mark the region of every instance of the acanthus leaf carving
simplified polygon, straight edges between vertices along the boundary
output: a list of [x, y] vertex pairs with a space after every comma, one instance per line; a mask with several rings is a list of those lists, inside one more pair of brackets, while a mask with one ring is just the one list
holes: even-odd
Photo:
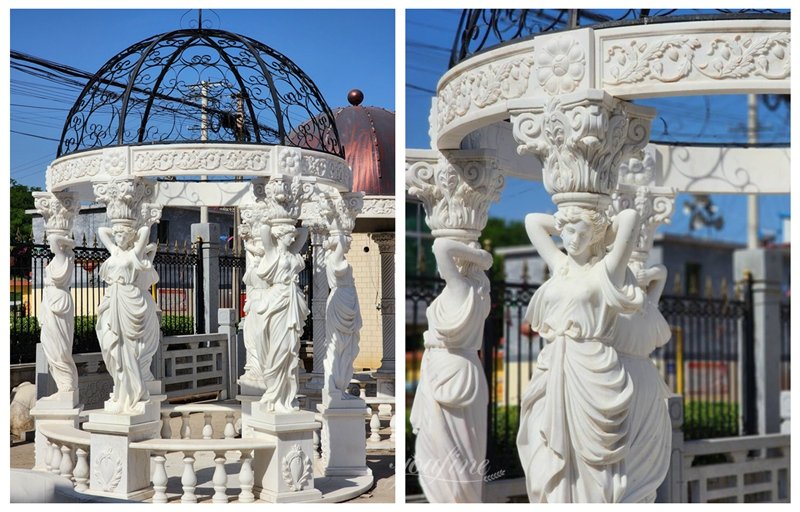
[[488, 211], [490, 203], [497, 200], [505, 182], [494, 158], [480, 159], [471, 159], [448, 158], [445, 154], [437, 163], [423, 162], [407, 163], [406, 176], [406, 186], [409, 194], [420, 199], [426, 211], [426, 221], [434, 233], [441, 230], [462, 230], [462, 235], [475, 240], [488, 221]]
[[45, 224], [47, 231], [58, 231], [65, 234], [71, 231], [73, 219], [79, 209], [79, 203], [75, 194], [66, 192], [34, 192], [33, 194], [35, 207], [45, 220]]

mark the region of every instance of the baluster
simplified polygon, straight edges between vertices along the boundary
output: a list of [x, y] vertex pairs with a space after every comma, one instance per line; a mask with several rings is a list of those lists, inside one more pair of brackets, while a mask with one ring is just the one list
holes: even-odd
[[241, 503], [250, 503], [254, 502], [254, 496], [252, 492], [254, 481], [254, 477], [251, 465], [252, 455], [252, 450], [242, 450], [241, 455], [241, 468], [239, 476], [239, 481], [241, 489], [238, 501]]
[[76, 485], [75, 490], [81, 492], [88, 490], [89, 473], [88, 452], [79, 446], [80, 447], [76, 447], [76, 453], [77, 461], [74, 470], [74, 478]]
[[50, 470], [52, 473], [59, 474], [61, 461], [61, 451], [59, 446], [54, 442], [51, 445], [51, 454], [50, 466], [51, 464]]
[[152, 503], [167, 503], [168, 500], [166, 492], [168, 480], [167, 472], [165, 468], [166, 452], [160, 451], [154, 452], [153, 459], [155, 466], [155, 470], [152, 478], [153, 486], [155, 493], [152, 499]]
[[215, 469], [212, 480], [214, 486], [215, 494], [213, 495], [212, 502], [217, 503], [228, 503], [228, 496], [226, 495], [227, 483], [227, 475], [225, 469], [225, 465], [226, 459], [224, 450], [219, 452], [215, 452]]
[[60, 465], [59, 470], [60, 475], [65, 477], [71, 479], [74, 466], [72, 458], [72, 452], [71, 447], [65, 444], [61, 446], [61, 461]]
[[212, 439], [213, 435], [213, 428], [211, 422], [212, 416], [210, 412], [204, 412], [204, 425], [202, 431], [202, 435], [203, 439], [207, 440]]
[[44, 462], [46, 470], [50, 472], [52, 465], [51, 466], [52, 453], [52, 445], [51, 440], [47, 439], [45, 444], [44, 453]]
[[395, 440], [395, 414], [392, 414], [389, 425], [391, 434], [390, 435], [390, 441], [394, 442]]
[[370, 426], [371, 434], [369, 440], [376, 443], [382, 441], [379, 433], [380, 427], [380, 421], [379, 417], [377, 413], [373, 413], [370, 422]]
[[162, 439], [169, 439], [172, 437], [172, 433], [170, 423], [170, 411], [162, 411], [161, 413], [162, 425], [160, 434]]
[[362, 400], [366, 398], [366, 386], [359, 383], [359, 396]]
[[181, 412], [181, 439], [187, 439], [191, 438], [191, 429], [189, 423], [189, 412]]
[[225, 439], [231, 439], [235, 438], [236, 432], [234, 421], [234, 412], [227, 412], [225, 416], [226, 422], [223, 435]]
[[197, 480], [194, 468], [194, 464], [195, 460], [194, 455], [194, 451], [185, 451], [183, 460], [184, 464], [184, 469], [181, 479], [183, 494], [181, 497], [181, 503], [197, 503], [197, 496], [195, 495], [195, 491]]

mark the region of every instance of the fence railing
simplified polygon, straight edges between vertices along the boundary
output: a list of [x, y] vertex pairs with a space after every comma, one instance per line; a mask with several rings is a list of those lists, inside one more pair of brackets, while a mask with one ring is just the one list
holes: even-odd
[[[37, 316], [41, 307], [45, 268], [53, 254], [45, 244], [21, 243], [13, 246], [10, 273], [10, 323], [11, 363], [35, 362], [36, 345], [40, 337], [40, 328]], [[196, 296], [196, 281], [197, 269], [201, 261], [195, 249], [187, 245], [181, 248], [176, 245], [160, 247], [154, 258], [154, 265], [159, 275], [159, 283], [151, 290], [162, 312], [161, 327], [163, 335], [191, 334], [197, 332], [195, 323], [197, 303]], [[99, 276], [100, 265], [110, 256], [105, 248], [80, 246], [74, 249], [74, 267], [71, 291], [75, 307], [75, 326], [73, 354], [96, 352], [100, 351], [95, 332], [96, 310], [105, 292], [106, 284]]]
[[[659, 307], [672, 328], [673, 336], [669, 343], [655, 352], [652, 358], [672, 391], [686, 395], [684, 406], [686, 420], [682, 427], [687, 439], [740, 435], [741, 417], [747, 412], [741, 397], [747, 394], [739, 376], [742, 369], [742, 347], [752, 343], [752, 308], [747, 300], [710, 298], [695, 296], [663, 296]], [[538, 285], [522, 283], [491, 282], [492, 307], [485, 324], [483, 349], [481, 355], [489, 387], [488, 434], [487, 460], [501, 462], [502, 466], [488, 471], [504, 470], [507, 478], [523, 474], [517, 457], [516, 436], [519, 426], [519, 408], [521, 397], [531, 378], [543, 341], [524, 320], [524, 313]], [[407, 350], [406, 387], [408, 406], [416, 388], [423, 349], [422, 334], [427, 326], [425, 310], [445, 285], [443, 281], [433, 277], [407, 276], [406, 299]], [[413, 438], [407, 445], [408, 456], [413, 455]]]
[[786, 302], [781, 304], [780, 309], [781, 335], [781, 390], [790, 390], [791, 386], [790, 371], [791, 366], [790, 362], [791, 342], [790, 332], [791, 322], [791, 312], [790, 303]]

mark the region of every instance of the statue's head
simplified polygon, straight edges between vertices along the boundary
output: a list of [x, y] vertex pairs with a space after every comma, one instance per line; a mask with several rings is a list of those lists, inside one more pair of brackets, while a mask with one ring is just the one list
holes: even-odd
[[605, 236], [610, 222], [605, 210], [598, 210], [578, 205], [560, 205], [555, 217], [555, 225], [559, 232], [568, 255], [573, 258], [584, 256], [588, 250], [592, 258], [600, 258], [605, 254], [606, 248]]
[[117, 223], [112, 228], [112, 232], [115, 244], [121, 249], [125, 250], [132, 249], [135, 238], [135, 232], [132, 226], [126, 223]]
[[296, 227], [286, 224], [280, 224], [272, 227], [272, 234], [278, 242], [283, 248], [287, 249], [294, 243], [296, 236]]

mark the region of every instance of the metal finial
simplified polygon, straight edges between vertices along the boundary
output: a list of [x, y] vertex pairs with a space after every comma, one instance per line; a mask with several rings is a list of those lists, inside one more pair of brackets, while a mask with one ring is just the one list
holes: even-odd
[[358, 89], [354, 89], [349, 92], [347, 98], [349, 103], [354, 106], [358, 106], [363, 102], [364, 96], [363, 92]]

